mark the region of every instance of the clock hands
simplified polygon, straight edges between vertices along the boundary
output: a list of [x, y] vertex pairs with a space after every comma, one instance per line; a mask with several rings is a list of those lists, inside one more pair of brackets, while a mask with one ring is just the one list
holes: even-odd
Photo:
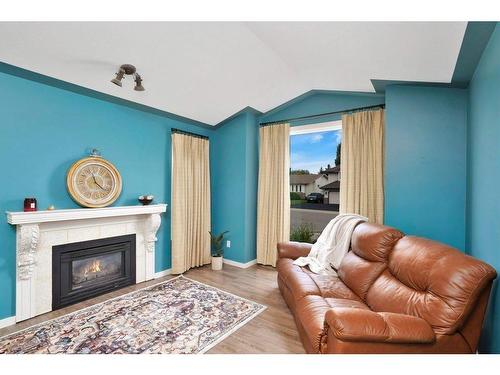
[[94, 174], [92, 174], [92, 178], [93, 178], [95, 184], [100, 188], [105, 191], [108, 191], [102, 187], [97, 181]]

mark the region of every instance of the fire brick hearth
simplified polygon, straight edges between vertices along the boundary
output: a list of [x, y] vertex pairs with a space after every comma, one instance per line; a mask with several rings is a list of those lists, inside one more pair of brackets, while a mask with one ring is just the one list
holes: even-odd
[[135, 254], [136, 244], [135, 234], [120, 236], [53, 246], [52, 251], [52, 267], [53, 271], [52, 282], [52, 306], [53, 310], [130, 285], [136, 283], [136, 258]]

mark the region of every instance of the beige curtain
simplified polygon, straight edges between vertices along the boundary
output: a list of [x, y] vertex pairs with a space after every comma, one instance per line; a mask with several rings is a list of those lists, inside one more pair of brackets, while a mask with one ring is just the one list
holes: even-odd
[[277, 254], [277, 243], [283, 241], [289, 241], [290, 229], [290, 206], [289, 183], [289, 167], [290, 163], [289, 146], [289, 124], [276, 124], [260, 128], [259, 172], [258, 187], [257, 239], [257, 262], [260, 264], [276, 266]]
[[209, 234], [210, 226], [210, 182], [209, 159], [209, 143], [208, 139], [177, 133], [172, 133], [172, 197], [171, 201], [172, 223], [172, 273], [177, 274], [183, 273], [190, 268], [210, 263], [210, 238]]
[[381, 109], [354, 113], [342, 116], [341, 176], [340, 201], [340, 213], [355, 213], [365, 216], [372, 222], [383, 224], [384, 206], [383, 166], [384, 160], [384, 111]]

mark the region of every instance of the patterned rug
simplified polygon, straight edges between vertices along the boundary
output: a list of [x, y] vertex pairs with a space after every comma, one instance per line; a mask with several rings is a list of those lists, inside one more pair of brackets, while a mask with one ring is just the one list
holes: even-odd
[[188, 354], [203, 353], [251, 320], [266, 308], [262, 305], [181, 276], [153, 286], [136, 291], [37, 325], [0, 338], [0, 353], [89, 353], [94, 354], [107, 353], [152, 353], [167, 354], [171, 353]]

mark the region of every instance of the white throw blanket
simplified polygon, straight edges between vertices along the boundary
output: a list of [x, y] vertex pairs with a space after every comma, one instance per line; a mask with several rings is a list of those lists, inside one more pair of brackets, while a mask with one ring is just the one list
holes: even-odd
[[312, 247], [311, 251], [307, 257], [301, 257], [295, 260], [294, 264], [301, 266], [308, 266], [311, 271], [318, 274], [331, 275], [337, 275], [336, 271], [339, 267], [343, 259], [350, 247], [351, 237], [355, 227], [359, 223], [369, 221], [366, 217], [354, 214], [341, 214], [331, 220], [322, 232], [317, 241]]

